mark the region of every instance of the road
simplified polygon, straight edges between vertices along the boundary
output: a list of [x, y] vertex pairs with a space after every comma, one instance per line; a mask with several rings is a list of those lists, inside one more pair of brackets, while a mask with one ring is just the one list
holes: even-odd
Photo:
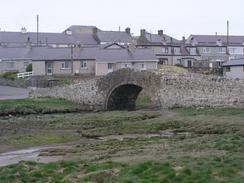
[[0, 86], [0, 100], [9, 99], [19, 99], [28, 98], [29, 92], [27, 89], [19, 88], [4, 86]]

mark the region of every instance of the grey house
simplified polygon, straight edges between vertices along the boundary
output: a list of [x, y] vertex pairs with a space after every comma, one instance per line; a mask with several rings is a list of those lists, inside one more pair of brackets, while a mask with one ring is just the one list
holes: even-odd
[[240, 58], [244, 57], [244, 36], [231, 36], [227, 37], [226, 35], [190, 35], [186, 42], [190, 45], [192, 49], [196, 49], [199, 54], [200, 54], [201, 58], [200, 60], [207, 64], [206, 65], [206, 66], [219, 67], [223, 64], [224, 61], [231, 59]]
[[241, 59], [236, 59], [228, 61], [223, 64], [224, 72], [223, 71], [224, 76], [231, 78], [237, 78], [244, 79], [244, 58], [239, 58]]
[[28, 56], [29, 50], [30, 49], [24, 48], [0, 48], [0, 73], [5, 72], [9, 72], [7, 71], [14, 72], [24, 72], [26, 71], [26, 67], [32, 62], [32, 59]]
[[186, 44], [184, 39], [181, 41], [173, 38], [165, 34], [164, 34], [163, 30], [159, 30], [157, 34], [152, 34], [147, 32], [143, 28], [139, 37], [137, 37], [137, 47], [142, 48], [151, 48], [154, 52], [156, 56], [158, 59], [158, 63], [160, 64], [171, 65], [180, 64], [186, 67], [191, 67], [193, 66], [193, 62], [199, 58], [199, 56], [197, 52], [191, 52], [193, 51], [186, 49], [188, 48], [184, 45]]
[[103, 48], [95, 47], [79, 47], [79, 46], [67, 48], [38, 47], [26, 48], [0, 48], [0, 65], [1, 71], [14, 71], [25, 72], [25, 69], [31, 62], [33, 66], [33, 75], [43, 76], [44, 75], [70, 75], [77, 74], [100, 75], [104, 75], [110, 72], [123, 68], [133, 68], [139, 70], [152, 70], [157, 69], [157, 59], [151, 49], [144, 49], [128, 47], [121, 47], [115, 48], [113, 43], [110, 47]]
[[27, 32], [26, 28], [22, 28], [20, 32], [14, 32], [0, 31], [0, 47], [32, 47], [58, 47], [60, 48], [71, 47], [75, 45], [80, 45], [84, 47], [98, 47], [99, 45], [103, 45], [107, 44], [116, 43], [123, 45], [131, 44], [133, 40], [129, 28], [124, 31], [105, 31], [101, 30], [94, 26], [85, 26], [73, 25], [68, 28], [64, 31], [59, 33], [31, 32]]

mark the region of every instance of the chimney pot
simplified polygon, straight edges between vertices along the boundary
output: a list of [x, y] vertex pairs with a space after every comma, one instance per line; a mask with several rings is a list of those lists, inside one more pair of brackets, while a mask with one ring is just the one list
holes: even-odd
[[163, 30], [158, 30], [158, 35], [163, 36]]
[[129, 27], [125, 29], [125, 32], [130, 35], [131, 33], [131, 31]]
[[187, 41], [186, 40], [185, 36], [183, 36], [182, 39], [183, 42]]
[[95, 26], [95, 28], [93, 28], [93, 35], [97, 35], [98, 30]]
[[21, 28], [21, 33], [25, 34], [26, 32], [27, 34], [27, 29], [24, 27]]
[[141, 36], [145, 36], [146, 32], [146, 30], [145, 29], [141, 29]]

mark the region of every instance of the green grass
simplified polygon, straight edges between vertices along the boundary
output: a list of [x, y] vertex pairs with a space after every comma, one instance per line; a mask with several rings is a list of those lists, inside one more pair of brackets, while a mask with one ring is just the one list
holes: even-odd
[[194, 158], [190, 157], [174, 158], [168, 157], [168, 160], [151, 161], [147, 161], [140, 163], [132, 164], [128, 164], [112, 162], [95, 163], [80, 161], [64, 161], [46, 164], [41, 164], [30, 162], [22, 162], [16, 165], [12, 165], [4, 168], [0, 168], [1, 183], [22, 182], [91, 182], [98, 183], [102, 182], [111, 183], [169, 183], [240, 183], [244, 182], [244, 158], [239, 156], [235, 157], [225, 156], [221, 157], [211, 156], [212, 157]]
[[153, 104], [152, 103], [151, 98], [148, 96], [138, 96], [137, 100], [136, 101], [136, 107], [137, 109], [149, 107]]
[[[153, 182], [178, 183], [240, 183], [244, 182], [244, 120], [244, 112], [243, 108], [178, 108], [167, 111], [121, 111], [86, 113], [32, 115], [8, 118], [0, 117], [0, 147], [6, 145], [18, 148], [45, 144], [60, 143], [81, 140], [75, 146], [67, 149], [52, 149], [51, 151], [43, 152], [43, 155], [50, 155], [61, 154], [66, 156], [69, 160], [59, 162], [44, 164], [29, 162], [21, 162], [18, 164], [0, 168], [0, 182], [91, 182], [98, 183], [102, 182], [111, 183], [149, 183]], [[123, 140], [115, 139], [103, 140], [99, 140], [93, 137], [106, 136], [108, 135], [119, 136], [125, 135]], [[147, 135], [153, 133], [157, 134], [164, 133], [170, 131], [173, 135], [157, 137], [148, 137]], [[133, 138], [125, 137], [130, 134], [136, 136]]]
[[5, 100], [1, 100], [0, 103], [0, 116], [5, 116], [10, 114], [13, 115], [20, 114], [24, 115], [29, 114], [44, 114], [48, 113], [67, 112], [76, 112], [80, 110], [80, 108], [79, 104], [76, 104], [72, 102], [61, 99], [45, 98], [41, 98], [39, 99], [25, 99]]
[[222, 116], [237, 115], [241, 114], [244, 118], [244, 108], [226, 107], [215, 107], [217, 108], [211, 107], [200, 107], [196, 108], [192, 107], [187, 107], [189, 108], [177, 108], [173, 110], [177, 112], [178, 112], [183, 115], [191, 116], [200, 115], [207, 115]]

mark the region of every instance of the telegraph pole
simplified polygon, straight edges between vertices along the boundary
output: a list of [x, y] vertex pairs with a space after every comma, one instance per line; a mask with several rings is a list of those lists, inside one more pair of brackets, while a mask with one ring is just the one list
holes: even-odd
[[39, 45], [39, 15], [37, 15], [37, 48]]
[[229, 44], [229, 20], [227, 20], [227, 47]]

